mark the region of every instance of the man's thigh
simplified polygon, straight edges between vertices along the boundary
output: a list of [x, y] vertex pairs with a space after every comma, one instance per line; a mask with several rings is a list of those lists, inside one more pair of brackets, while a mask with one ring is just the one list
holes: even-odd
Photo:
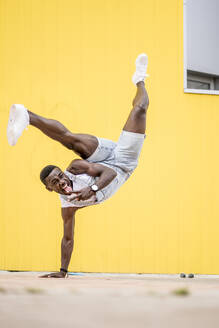
[[124, 170], [131, 173], [137, 166], [139, 157], [141, 152], [145, 137], [145, 134], [131, 132], [123, 130], [118, 141], [117, 146], [114, 151], [115, 155], [115, 160], [116, 164]]
[[98, 145], [96, 149], [92, 155], [86, 159], [87, 161], [92, 162], [102, 162], [106, 160], [108, 160], [113, 156], [113, 152], [114, 150], [117, 145], [117, 143], [112, 141], [108, 139], [102, 138], [98, 138], [97, 136], [98, 141]]

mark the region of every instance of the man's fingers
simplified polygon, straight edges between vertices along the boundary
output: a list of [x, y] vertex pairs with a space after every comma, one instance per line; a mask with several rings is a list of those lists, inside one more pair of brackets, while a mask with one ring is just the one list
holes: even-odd
[[68, 196], [68, 201], [77, 200], [79, 200], [81, 196], [81, 193], [79, 192], [76, 193], [78, 194], [75, 193], [70, 196]]
[[68, 197], [68, 201], [77, 200], [79, 200], [79, 197], [77, 196], [73, 196], [75, 197]]
[[41, 278], [67, 278], [65, 275], [65, 277], [61, 275], [59, 274], [61, 273], [51, 273], [53, 274], [48, 274], [41, 276], [38, 277]]
[[56, 277], [57, 273], [49, 273], [51, 274], [46, 274], [42, 276], [39, 277], [41, 278], [47, 278]]
[[41, 278], [47, 278], [51, 275], [47, 274], [46, 275], [40, 276], [38, 277]]

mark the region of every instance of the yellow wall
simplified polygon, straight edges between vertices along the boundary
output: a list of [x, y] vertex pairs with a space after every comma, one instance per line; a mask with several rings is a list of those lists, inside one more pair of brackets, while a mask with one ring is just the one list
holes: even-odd
[[48, 193], [39, 182], [39, 172], [44, 165], [53, 163], [65, 168], [74, 157], [73, 153], [51, 140], [32, 127], [27, 130], [14, 148], [7, 144], [6, 131], [9, 107], [13, 103], [22, 103], [28, 108], [42, 115], [60, 120], [73, 132], [85, 132], [116, 140], [130, 110], [135, 88], [131, 81], [135, 58], [141, 51], [149, 54], [149, 78], [147, 82], [150, 98], [147, 137], [138, 168], [132, 177], [113, 198], [99, 206], [82, 210], [77, 214], [76, 225], [75, 250], [69, 269], [74, 271], [172, 273], [183, 271], [200, 273], [219, 274], [218, 235], [219, 192], [218, 156], [219, 96], [183, 94], [183, 1], [107, 0], [78, 0], [0, 0], [0, 66], [1, 162], [0, 243], [0, 269], [23, 270], [56, 270], [60, 268], [60, 245], [62, 234], [62, 223], [59, 200], [56, 194]]

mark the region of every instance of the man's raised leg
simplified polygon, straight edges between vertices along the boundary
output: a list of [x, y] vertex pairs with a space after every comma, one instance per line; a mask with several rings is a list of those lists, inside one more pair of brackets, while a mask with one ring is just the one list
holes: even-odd
[[147, 109], [149, 105], [149, 100], [147, 92], [145, 88], [145, 85], [143, 81], [141, 81], [137, 83], [137, 92], [135, 97], [133, 101], [133, 108], [129, 116], [123, 129], [123, 130], [131, 132], [144, 134], [146, 129], [146, 117]]
[[133, 83], [137, 86], [137, 92], [132, 104], [133, 108], [127, 120], [123, 130], [136, 133], [145, 134], [146, 126], [146, 117], [147, 109], [149, 105], [149, 100], [147, 92], [145, 88], [144, 80], [148, 75], [146, 74], [148, 62], [148, 58], [146, 54], [140, 54], [137, 58], [135, 63], [136, 65], [136, 70], [132, 78]]
[[10, 111], [7, 132], [8, 141], [11, 146], [14, 146], [21, 135], [23, 131], [29, 124], [34, 126], [40, 130], [49, 137], [59, 142], [69, 149], [73, 150], [75, 152], [84, 159], [85, 159], [92, 155], [98, 145], [98, 141], [96, 137], [91, 135], [85, 134], [74, 134], [69, 131], [65, 126], [56, 120], [48, 119], [33, 113], [27, 110], [23, 105], [19, 104], [15, 104], [11, 106]]
[[84, 159], [85, 159], [92, 155], [96, 148], [97, 148], [98, 142], [96, 137], [88, 134], [74, 134], [67, 129], [63, 124], [58, 121], [52, 119], [48, 119], [41, 116], [35, 114], [30, 111], [28, 111], [29, 116], [30, 120], [30, 125], [34, 126], [39, 129], [45, 134], [49, 137], [59, 142], [69, 149], [73, 150], [76, 153]]

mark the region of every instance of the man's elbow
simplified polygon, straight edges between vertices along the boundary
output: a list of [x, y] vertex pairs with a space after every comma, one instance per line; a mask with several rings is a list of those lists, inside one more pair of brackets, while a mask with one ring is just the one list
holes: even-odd
[[112, 174], [112, 179], [113, 179], [117, 176], [117, 172], [113, 171]]
[[112, 181], [116, 178], [117, 174], [116, 171], [112, 170], [110, 173], [111, 178], [109, 179]]
[[73, 248], [74, 243], [74, 239], [73, 238], [69, 238], [63, 237], [62, 241], [62, 245], [67, 248], [69, 249]]

